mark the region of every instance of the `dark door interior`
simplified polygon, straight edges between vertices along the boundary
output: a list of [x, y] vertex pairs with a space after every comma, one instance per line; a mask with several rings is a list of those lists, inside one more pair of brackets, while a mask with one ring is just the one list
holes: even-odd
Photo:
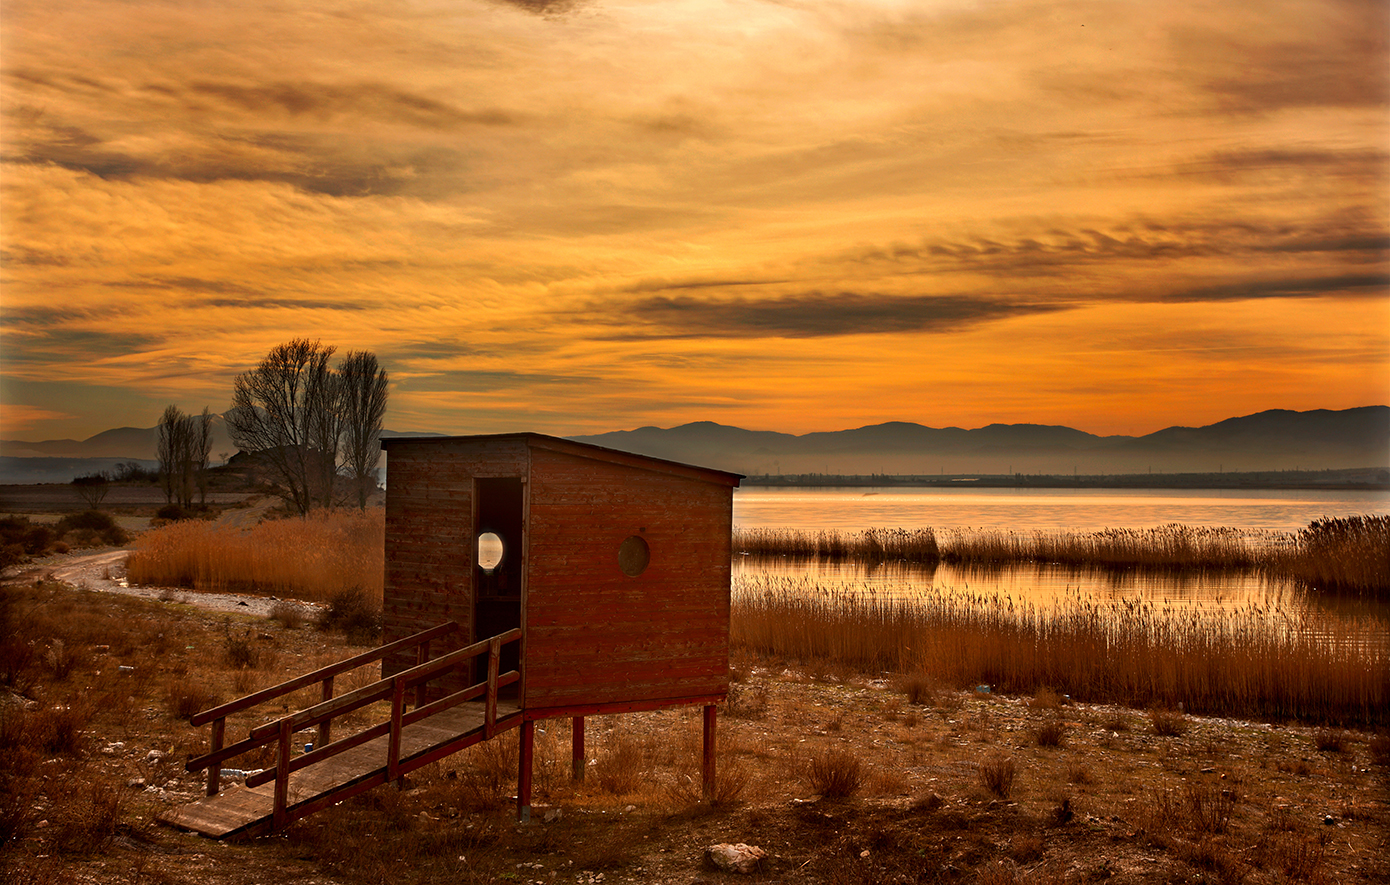
[[[475, 480], [476, 508], [476, 535], [474, 539], [475, 641], [521, 626], [522, 578], [524, 573], [523, 538], [523, 484], [519, 478], [481, 478]], [[517, 669], [520, 644], [513, 643], [503, 647], [500, 672]], [[479, 671], [475, 676], [481, 682], [487, 675], [487, 658], [477, 658]], [[515, 697], [517, 686], [511, 686], [505, 693]], [[479, 539], [490, 534], [497, 539], [487, 538], [480, 544]], [[500, 559], [497, 559], [498, 546], [500, 540]]]

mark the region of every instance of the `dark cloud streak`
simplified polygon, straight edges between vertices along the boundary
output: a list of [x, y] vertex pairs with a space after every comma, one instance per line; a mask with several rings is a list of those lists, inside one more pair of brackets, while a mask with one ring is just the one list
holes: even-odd
[[930, 296], [898, 296], [844, 292], [837, 294], [814, 292], [775, 298], [722, 301], [699, 300], [688, 296], [660, 296], [639, 300], [615, 313], [611, 307], [592, 306], [586, 318], [608, 325], [630, 324], [637, 328], [604, 338], [616, 339], [716, 337], [731, 338], [811, 338], [924, 331], [941, 333], [989, 321], [1066, 309], [1066, 305], [958, 295]]

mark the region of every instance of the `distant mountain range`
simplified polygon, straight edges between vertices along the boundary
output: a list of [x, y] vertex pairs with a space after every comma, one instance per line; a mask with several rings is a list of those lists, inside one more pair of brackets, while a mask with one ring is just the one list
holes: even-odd
[[[1172, 427], [1144, 436], [1098, 436], [1067, 427], [1027, 424], [994, 424], [977, 429], [935, 428], [913, 423], [893, 422], [840, 431], [796, 435], [701, 422], [665, 429], [655, 427], [571, 437], [576, 441], [746, 474], [892, 474], [903, 475], [964, 474], [1078, 474], [1202, 473], [1390, 467], [1390, 406], [1373, 406], [1339, 411], [1266, 411], [1197, 428]], [[156, 458], [157, 428], [118, 428], [82, 440], [0, 441], [0, 483], [67, 482], [75, 475], [109, 467], [121, 459], [149, 463]], [[214, 419], [213, 459], [236, 451], [220, 415]], [[435, 434], [386, 431], [385, 436], [427, 436]]]
[[1194, 472], [1204, 473], [1390, 467], [1390, 406], [1375, 406], [1338, 411], [1320, 410], [1301, 412], [1273, 410], [1197, 428], [1172, 427], [1141, 437], [1094, 435], [1067, 427], [1026, 424], [994, 424], [976, 429], [934, 428], [912, 423], [894, 422], [841, 431], [794, 435], [699, 422], [666, 429], [651, 427], [572, 438], [581, 442], [748, 474], [885, 474], [908, 475], [957, 474], [1124, 474]]

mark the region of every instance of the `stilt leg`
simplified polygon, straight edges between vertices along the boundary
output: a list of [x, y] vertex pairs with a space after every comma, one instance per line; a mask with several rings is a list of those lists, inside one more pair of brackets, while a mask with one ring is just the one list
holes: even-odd
[[572, 736], [573, 740], [572, 753], [572, 779], [577, 782], [584, 780], [586, 768], [585, 746], [584, 717], [575, 715], [572, 719]]
[[517, 807], [518, 822], [525, 823], [530, 821], [532, 782], [532, 776], [534, 745], [534, 721], [525, 719], [520, 726], [519, 745], [519, 761]]
[[706, 801], [712, 801], [716, 791], [716, 725], [717, 707], [713, 705], [704, 706], [703, 725], [703, 763], [702, 767], [703, 785], [703, 796]]

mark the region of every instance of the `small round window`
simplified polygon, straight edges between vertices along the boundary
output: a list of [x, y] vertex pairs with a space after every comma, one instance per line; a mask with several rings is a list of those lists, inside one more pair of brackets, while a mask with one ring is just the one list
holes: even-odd
[[620, 568], [625, 575], [632, 577], [638, 576], [644, 572], [650, 562], [650, 550], [646, 541], [637, 535], [627, 537], [621, 544], [618, 553], [618, 561]]
[[478, 535], [477, 542], [476, 560], [479, 567], [487, 574], [492, 574], [502, 561], [505, 552], [503, 542], [499, 535], [489, 531]]

